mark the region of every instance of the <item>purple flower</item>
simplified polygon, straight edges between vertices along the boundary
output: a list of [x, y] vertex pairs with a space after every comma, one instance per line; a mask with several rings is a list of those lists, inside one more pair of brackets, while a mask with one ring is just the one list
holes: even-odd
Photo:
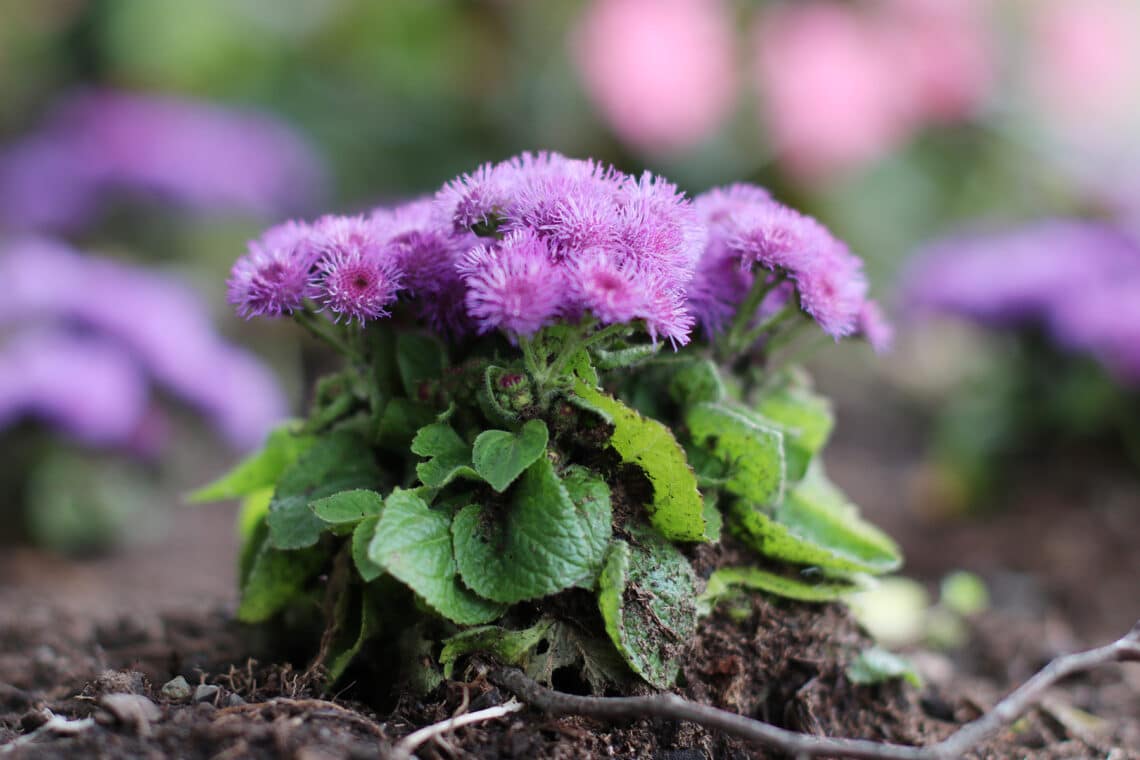
[[301, 308], [305, 299], [315, 295], [312, 270], [316, 257], [312, 230], [306, 225], [291, 221], [269, 229], [257, 240], [250, 242], [247, 254], [235, 263], [228, 284], [228, 302], [236, 306], [238, 314], [248, 319], [255, 316], [279, 317]]
[[500, 243], [479, 247], [469, 252], [461, 263], [459, 270], [467, 286], [466, 304], [468, 313], [482, 333], [498, 328], [512, 335], [532, 335], [559, 314], [566, 304], [566, 288], [563, 282], [564, 270], [552, 262], [549, 249], [543, 241], [531, 232], [521, 231], [508, 234]]
[[223, 342], [216, 334], [202, 300], [178, 280], [107, 260], [81, 256], [63, 244], [41, 239], [29, 239], [10, 244], [0, 252], [0, 281], [5, 282], [5, 298], [0, 300], [0, 323], [16, 331], [25, 323], [49, 324], [78, 329], [121, 347], [143, 373], [193, 407], [209, 409], [232, 445], [244, 449], [259, 445], [269, 429], [287, 414], [287, 405], [281, 390], [267, 370], [261, 369], [261, 382], [231, 389], [218, 368], [239, 353], [247, 364], [260, 366], [252, 356]]
[[582, 310], [589, 311], [603, 324], [625, 323], [647, 315], [647, 302], [644, 281], [631, 266], [624, 267], [617, 263], [603, 251], [596, 251], [591, 255], [587, 254], [569, 268], [569, 279], [576, 291], [577, 304]]
[[705, 242], [705, 231], [699, 222], [691, 204], [678, 191], [676, 186], [646, 171], [639, 179], [628, 177], [622, 185], [621, 204], [622, 226], [621, 237], [627, 255], [642, 269], [660, 272], [675, 283], [677, 287], [683, 287], [691, 278]]
[[450, 181], [434, 196], [437, 212], [444, 223], [444, 227], [456, 232], [470, 232], [473, 228], [490, 225], [498, 219], [510, 199], [510, 186], [501, 164], [497, 166], [488, 163], [481, 166], [473, 172]]
[[1071, 220], [1049, 220], [1002, 232], [959, 236], [935, 242], [924, 249], [909, 268], [904, 283], [904, 301], [912, 312], [922, 315], [937, 313], [953, 314], [995, 326], [1043, 326], [1062, 347], [1092, 354], [1124, 381], [1140, 383], [1140, 242], [1108, 224]]
[[[724, 329], [754, 283], [754, 278], [769, 271], [792, 282], [799, 305], [826, 333], [837, 339], [855, 332], [866, 297], [867, 285], [861, 262], [819, 222], [774, 201], [763, 188], [739, 184], [701, 194], [693, 205], [707, 229], [707, 238], [689, 294], [690, 306], [710, 336]], [[782, 306], [792, 294], [782, 287], [779, 296], [767, 298], [756, 316], [761, 319], [778, 303]]]
[[79, 441], [90, 445], [123, 447], [131, 445], [146, 417], [148, 398], [146, 378], [129, 354], [112, 342], [59, 330], [37, 329], [19, 334], [0, 347], [0, 428], [7, 427], [25, 417], [37, 417]]
[[866, 300], [863, 305], [859, 315], [857, 333], [867, 341], [876, 353], [882, 354], [887, 353], [891, 350], [894, 340], [894, 328], [884, 315], [878, 303], [872, 300]]
[[481, 244], [480, 238], [469, 232], [452, 232], [450, 226], [442, 227], [437, 223], [434, 202], [430, 199], [418, 199], [390, 209], [378, 209], [372, 216], [395, 253], [397, 264], [404, 274], [403, 286], [413, 298], [413, 306], [419, 316], [438, 332], [457, 338], [472, 331], [464, 305], [466, 289], [458, 272], [458, 266], [465, 253]]
[[328, 216], [316, 221], [314, 245], [319, 254], [319, 270], [317, 298], [337, 316], [361, 322], [389, 316], [387, 306], [396, 300], [402, 283], [403, 273], [398, 265], [397, 252], [385, 244], [380, 227], [375, 221], [361, 217], [340, 217]]
[[270, 116], [187, 100], [95, 90], [74, 96], [59, 106], [39, 133], [11, 147], [0, 156], [0, 221], [21, 228], [73, 228], [86, 223], [116, 191], [161, 199], [195, 211], [268, 214], [308, 207], [321, 192], [323, 177], [317, 160], [298, 135]]
[[694, 319], [687, 309], [684, 291], [676, 287], [663, 274], [645, 275], [644, 283], [646, 304], [644, 313], [638, 315], [644, 317], [651, 337], [655, 342], [659, 337], [669, 341], [675, 348], [688, 344], [694, 323]]

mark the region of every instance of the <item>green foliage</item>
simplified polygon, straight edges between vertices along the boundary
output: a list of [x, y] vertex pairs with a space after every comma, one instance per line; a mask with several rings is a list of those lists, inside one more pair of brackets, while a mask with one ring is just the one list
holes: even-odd
[[922, 681], [918, 674], [906, 659], [879, 647], [872, 647], [861, 652], [846, 670], [847, 676], [852, 683], [863, 685], [882, 683], [897, 678], [902, 678], [915, 687], [922, 687]]
[[422, 462], [416, 466], [416, 472], [423, 484], [433, 488], [442, 488], [458, 477], [473, 479], [479, 479], [479, 475], [472, 466], [472, 447], [464, 441], [448, 423], [438, 422], [419, 429], [411, 443], [411, 451], [417, 455], [430, 458], [426, 462]]
[[193, 502], [209, 502], [246, 497], [260, 490], [273, 487], [284, 471], [317, 442], [317, 437], [299, 433], [300, 424], [295, 421], [290, 421], [274, 429], [269, 435], [263, 448], [245, 459], [227, 474], [212, 483], [193, 492], [188, 498]]
[[459, 580], [455, 557], [452, 549], [451, 520], [446, 514], [434, 510], [410, 491], [395, 490], [387, 499], [368, 552], [368, 558], [405, 584], [434, 611], [455, 623], [471, 625], [490, 622], [506, 611], [504, 606], [480, 597], [468, 590]]
[[612, 520], [608, 489], [603, 482], [580, 473], [573, 477], [578, 500], [574, 499], [547, 459], [541, 458], [528, 468], [510, 495], [506, 504], [468, 505], [456, 515], [452, 528], [456, 560], [464, 583], [479, 595], [498, 602], [511, 603], [544, 597], [574, 586], [592, 587], [600, 570], [610, 533]]
[[797, 564], [815, 566], [840, 573], [859, 572], [878, 574], [889, 572], [901, 565], [901, 556], [895, 544], [884, 534], [859, 516], [857, 508], [848, 502], [839, 490], [828, 481], [820, 468], [813, 468], [803, 482], [796, 486], [775, 509], [768, 509], [743, 501], [736, 502], [731, 511], [734, 526], [740, 536], [756, 550], [769, 557]]
[[475, 441], [472, 453], [475, 471], [499, 493], [505, 491], [518, 476], [544, 454], [549, 437], [546, 425], [540, 420], [530, 420], [516, 433], [498, 430], [488, 430], [481, 433]]
[[315, 545], [326, 525], [309, 506], [314, 502], [347, 489], [378, 487], [384, 478], [371, 449], [365, 440], [350, 432], [337, 432], [319, 440], [282, 473], [270, 504], [267, 518], [272, 546], [278, 549], [298, 549]]
[[[548, 327], [514, 347], [488, 339], [464, 349], [454, 365], [438, 340], [414, 332], [345, 333], [353, 362], [320, 385], [307, 423], [275, 430], [264, 450], [197, 495], [206, 498], [244, 497], [240, 619], [252, 622], [326, 619], [316, 659], [334, 680], [364, 651], [381, 646], [401, 664], [398, 681], [419, 695], [437, 686], [467, 655], [486, 654], [518, 666], [545, 685], [570, 668], [597, 694], [643, 682], [661, 690], [674, 686], [683, 654], [702, 617], [727, 600], [744, 609], [749, 594], [766, 594], [810, 602], [832, 601], [862, 588], [867, 575], [891, 571], [901, 562], [892, 541], [864, 520], [825, 475], [818, 459], [834, 425], [830, 405], [797, 373], [729, 375], [697, 351], [664, 356], [659, 345], [632, 343], [627, 328], [598, 328], [586, 318], [579, 324]], [[727, 557], [755, 552], [756, 566], [716, 567], [704, 584], [678, 543], [731, 543]], [[858, 673], [882, 671], [873, 654]]]
[[609, 443], [625, 462], [639, 466], [653, 486], [653, 500], [647, 506], [652, 524], [668, 539], [678, 541], [703, 541], [705, 537], [704, 509], [695, 474], [687, 461], [684, 450], [667, 427], [658, 421], [646, 418], [621, 402], [583, 383], [579, 383], [574, 390], [576, 401], [589, 410], [596, 412], [613, 425], [614, 431]]
[[650, 531], [642, 531], [636, 536], [633, 544], [618, 539], [612, 544], [600, 582], [599, 604], [607, 631], [630, 668], [653, 686], [667, 689], [675, 681], [679, 668], [678, 656], [697, 629], [697, 581], [689, 562], [674, 546]]
[[856, 582], [830, 580], [822, 576], [815, 583], [804, 578], [795, 578], [752, 567], [719, 568], [709, 578], [705, 590], [698, 599], [698, 606], [705, 615], [723, 599], [733, 595], [741, 589], [756, 590], [783, 597], [808, 602], [824, 602], [838, 600], [862, 587]]
[[707, 447], [728, 469], [724, 486], [727, 491], [761, 505], [778, 503], [783, 495], [785, 484], [785, 454], [783, 434], [775, 427], [767, 426], [752, 418], [742, 411], [721, 403], [702, 402], [690, 408], [686, 420], [694, 441]]

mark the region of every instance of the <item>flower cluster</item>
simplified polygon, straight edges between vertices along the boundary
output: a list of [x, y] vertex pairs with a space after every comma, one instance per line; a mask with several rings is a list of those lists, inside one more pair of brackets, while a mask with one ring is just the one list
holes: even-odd
[[24, 239], [7, 244], [0, 252], [0, 278], [5, 284], [5, 298], [0, 307], [0, 326], [9, 337], [0, 344], [0, 429], [30, 415], [46, 420], [78, 440], [95, 445], [122, 446], [153, 454], [155, 426], [161, 427], [161, 417], [148, 389], [151, 382], [206, 414], [233, 447], [246, 450], [260, 443], [268, 429], [287, 414], [287, 402], [268, 368], [250, 354], [220, 339], [201, 300], [177, 280], [107, 260], [83, 256], [63, 244], [44, 239]]
[[930, 243], [917, 257], [906, 276], [904, 291], [907, 307], [916, 314], [952, 314], [995, 326], [1008, 327], [1032, 325], [1044, 328], [1059, 345], [1071, 350], [1091, 353], [1122, 378], [1140, 381], [1140, 242], [1106, 224], [1066, 220], [1043, 221], [1021, 228], [998, 233], [962, 235]]
[[270, 116], [189, 100], [101, 90], [78, 93], [61, 102], [38, 132], [0, 151], [0, 224], [23, 229], [73, 229], [89, 222], [116, 193], [159, 199], [193, 211], [265, 214], [296, 211], [311, 206], [323, 184], [323, 171], [315, 155], [294, 131]]
[[401, 303], [439, 332], [453, 337], [499, 330], [515, 340], [560, 320], [606, 325], [639, 324], [654, 339], [684, 345], [698, 321], [710, 337], [722, 330], [760, 277], [773, 286], [757, 310], [760, 318], [792, 302], [835, 338], [863, 332], [879, 346], [889, 343], [889, 330], [867, 297], [861, 261], [819, 223], [776, 202], [762, 188], [740, 185], [708, 192], [690, 203], [670, 182], [648, 173], [636, 178], [596, 162], [541, 152], [486, 165], [447, 183], [432, 197], [354, 217], [326, 216], [311, 224], [292, 222], [268, 230], [235, 265], [229, 281], [229, 299], [243, 316], [280, 316], [311, 308], [326, 309], [337, 320], [364, 322], [386, 317]]
[[698, 196], [693, 203], [707, 231], [707, 243], [689, 291], [689, 305], [710, 336], [723, 331], [751, 292], [762, 292], [764, 297], [755, 305], [756, 313], [743, 316], [761, 323], [794, 301], [817, 322], [825, 333], [837, 339], [854, 334], [862, 334], [880, 351], [890, 346], [891, 332], [877, 305], [867, 299], [867, 284], [860, 259], [819, 222], [773, 200], [765, 190], [751, 185], [735, 185]]

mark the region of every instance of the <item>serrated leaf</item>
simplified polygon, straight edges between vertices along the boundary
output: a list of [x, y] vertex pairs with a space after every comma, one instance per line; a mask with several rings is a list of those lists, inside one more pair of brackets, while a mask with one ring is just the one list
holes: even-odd
[[190, 502], [209, 502], [240, 498], [274, 485], [283, 472], [317, 441], [315, 436], [299, 434], [300, 421], [292, 420], [279, 426], [269, 433], [265, 445], [258, 451], [247, 457], [227, 474], [212, 483], [193, 492], [187, 497]]
[[761, 419], [773, 424], [783, 432], [787, 466], [787, 477], [794, 482], [803, 478], [812, 460], [824, 447], [834, 426], [834, 413], [829, 400], [805, 388], [784, 386], [764, 393], [758, 398], [755, 408]]
[[384, 568], [369, 558], [369, 548], [374, 537], [380, 519], [378, 515], [373, 515], [365, 518], [358, 523], [353, 531], [351, 551], [354, 563], [361, 578], [368, 584], [383, 574]]
[[730, 492], [762, 505], [778, 503], [783, 496], [785, 484], [785, 465], [782, 433], [777, 429], [765, 426], [738, 410], [725, 404], [713, 403], [701, 403], [689, 409], [686, 421], [694, 441], [705, 446], [729, 468], [723, 487]]
[[808, 602], [824, 602], [836, 600], [848, 594], [861, 590], [863, 586], [854, 582], [831, 580], [821, 576], [820, 581], [815, 583], [799, 578], [793, 578], [752, 567], [718, 568], [708, 579], [706, 589], [698, 599], [698, 605], [703, 615], [709, 613], [720, 600], [740, 588], [764, 592], [778, 596]]
[[732, 512], [737, 531], [746, 542], [768, 557], [840, 572], [862, 572], [881, 574], [897, 569], [902, 561], [897, 547], [887, 535], [861, 518], [856, 507], [848, 502], [841, 492], [827, 480], [820, 467], [812, 466], [804, 480], [788, 493], [782, 504], [770, 511], [741, 502], [735, 505]]
[[645, 473], [653, 488], [653, 501], [646, 506], [652, 523], [666, 538], [675, 541], [704, 541], [706, 528], [703, 513], [703, 503], [697, 487], [696, 476], [687, 461], [685, 453], [668, 428], [658, 421], [644, 417], [618, 400], [580, 382], [575, 388], [574, 399], [578, 405], [599, 414], [615, 427], [609, 444], [621, 457], [623, 461], [637, 466]]
[[340, 492], [313, 502], [310, 507], [319, 519], [327, 523], [336, 525], [349, 524], [356, 524], [366, 517], [378, 515], [383, 507], [383, 499], [377, 492], [365, 489], [355, 489]]
[[527, 422], [516, 432], [493, 430], [482, 431], [476, 439], [471, 455], [475, 471], [498, 492], [504, 492], [518, 476], [545, 453], [549, 436], [546, 424], [541, 420], [535, 419]]
[[411, 333], [402, 331], [396, 334], [396, 362], [402, 385], [407, 396], [414, 399], [418, 398], [419, 387], [424, 381], [437, 380], [441, 377], [447, 362], [445, 348], [438, 339], [425, 333]]
[[314, 545], [327, 526], [309, 507], [312, 502], [345, 490], [377, 487], [383, 479], [383, 474], [376, 462], [369, 446], [359, 436], [345, 432], [336, 432], [322, 438], [282, 474], [269, 507], [267, 520], [273, 545], [280, 549], [298, 549]]
[[437, 422], [420, 428], [411, 444], [411, 451], [420, 456], [429, 457], [428, 461], [417, 464], [416, 468], [417, 474], [424, 485], [434, 488], [441, 488], [459, 476], [478, 480], [481, 476], [472, 468], [472, 449], [449, 424]]
[[602, 567], [606, 543], [599, 538], [611, 529], [612, 518], [608, 488], [599, 480], [588, 482], [587, 476], [572, 475], [572, 486], [582, 499], [577, 504], [544, 456], [526, 470], [503, 506], [467, 505], [456, 515], [452, 528], [456, 559], [463, 582], [476, 593], [488, 599], [508, 603], [543, 597], [576, 585], [591, 587]]
[[880, 647], [871, 647], [860, 653], [846, 670], [847, 677], [853, 684], [868, 685], [882, 683], [897, 678], [902, 678], [918, 689], [922, 687], [922, 681], [914, 667], [904, 658]]
[[669, 379], [668, 390], [670, 397], [679, 404], [687, 406], [703, 402], [721, 402], [725, 395], [725, 388], [717, 366], [709, 359], [695, 359], [677, 363]]
[[410, 492], [397, 489], [388, 497], [368, 553], [369, 558], [411, 589], [432, 609], [442, 616], [462, 625], [473, 625], [487, 623], [501, 616], [507, 607], [479, 597], [461, 583], [452, 547], [451, 520], [447, 515], [431, 509], [421, 499]]
[[650, 531], [641, 531], [635, 537], [638, 544], [632, 545], [620, 540], [613, 541], [599, 585], [599, 606], [608, 633], [631, 669], [655, 687], [663, 689], [673, 686], [680, 668], [679, 659], [697, 629], [697, 580], [687, 559], [671, 544]]
[[324, 553], [314, 548], [297, 551], [282, 551], [271, 546], [268, 527], [263, 523], [253, 535], [243, 553], [241, 576], [241, 597], [236, 617], [242, 622], [253, 623], [266, 621], [285, 607], [302, 592], [306, 584], [320, 569], [326, 558]]

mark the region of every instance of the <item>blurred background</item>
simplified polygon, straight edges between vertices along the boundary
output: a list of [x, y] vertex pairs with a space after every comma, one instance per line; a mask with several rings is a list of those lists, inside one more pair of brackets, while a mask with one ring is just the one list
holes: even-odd
[[[228, 587], [234, 549], [228, 511], [179, 507], [180, 496], [255, 445], [273, 422], [301, 411], [306, 346], [288, 324], [241, 323], [224, 303], [227, 269], [259, 230], [285, 218], [359, 209], [432, 191], [449, 177], [527, 149], [547, 149], [662, 173], [691, 193], [734, 181], [758, 181], [787, 203], [819, 217], [866, 260], [876, 296], [887, 304], [899, 331], [896, 351], [882, 359], [853, 344], [825, 350], [813, 362], [819, 386], [837, 399], [840, 422], [830, 456], [835, 476], [874, 519], [899, 538], [920, 579], [965, 566], [1024, 597], [1024, 573], [1045, 573], [1044, 592], [1067, 594], [1078, 607], [1090, 578], [1129, 599], [1140, 573], [1130, 541], [1140, 534], [1140, 413], [1140, 250], [1140, 3], [1133, 0], [641, 0], [374, 2], [370, 0], [0, 0], [0, 513], [0, 584], [16, 585], [60, 568], [29, 545], [80, 555], [118, 550], [109, 561], [136, 574], [140, 556], [180, 570], [168, 582], [195, 593]], [[1112, 599], [1087, 613], [1114, 624]], [[200, 571], [186, 581], [177, 554]]]

